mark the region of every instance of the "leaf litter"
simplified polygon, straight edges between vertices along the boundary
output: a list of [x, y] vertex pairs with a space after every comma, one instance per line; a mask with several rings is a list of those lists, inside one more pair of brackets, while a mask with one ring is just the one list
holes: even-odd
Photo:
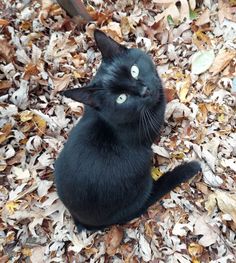
[[[173, 262], [235, 262], [236, 248], [236, 113], [236, 53], [236, 6], [235, 1], [220, 0], [188, 1], [165, 0], [161, 1], [118, 1], [114, 3], [107, 1], [90, 1], [87, 7], [96, 22], [87, 25], [84, 31], [80, 31], [73, 23], [66, 23], [65, 12], [52, 0], [33, 1], [17, 1], [1, 2], [0, 37], [0, 207], [1, 212], [0, 225], [0, 262]], [[53, 163], [67, 138], [69, 131], [80, 119], [83, 113], [83, 105], [60, 96], [59, 91], [76, 86], [78, 87], [89, 81], [100, 63], [100, 55], [95, 46], [92, 34], [96, 23], [113, 38], [130, 47], [139, 47], [150, 53], [156, 63], [166, 89], [165, 93], [168, 101], [165, 126], [161, 138], [152, 147], [155, 154], [153, 161], [152, 175], [156, 181], [166, 170], [171, 169], [182, 162], [198, 158], [203, 168], [203, 175], [179, 186], [149, 209], [144, 215], [122, 226], [114, 226], [107, 230], [94, 233], [84, 231], [78, 234], [68, 212], [58, 198], [53, 180]]]

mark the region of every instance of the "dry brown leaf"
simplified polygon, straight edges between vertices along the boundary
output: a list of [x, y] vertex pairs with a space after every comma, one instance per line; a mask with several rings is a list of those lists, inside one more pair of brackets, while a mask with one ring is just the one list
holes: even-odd
[[41, 10], [39, 14], [39, 20], [45, 27], [48, 26], [46, 22], [46, 20], [49, 14], [50, 10], [53, 5], [53, 1], [49, 0], [42, 0], [41, 6]]
[[194, 228], [194, 234], [197, 235], [201, 235], [201, 237], [198, 242], [201, 246], [207, 247], [215, 243], [218, 238], [218, 234], [219, 233], [215, 232], [214, 226], [213, 228], [210, 223], [211, 222], [210, 217], [202, 215], [204, 216], [199, 216], [196, 221]]
[[108, 255], [114, 255], [123, 238], [123, 229], [121, 227], [113, 226], [112, 227], [108, 233], [106, 234], [105, 239], [104, 237], [106, 247], [106, 251]]
[[219, 73], [225, 69], [231, 61], [232, 59], [236, 57], [236, 51], [234, 50], [229, 50], [221, 49], [218, 54], [215, 58], [215, 59], [210, 69], [209, 70], [212, 74], [213, 72], [213, 76]]
[[5, 26], [9, 24], [10, 22], [8, 20], [4, 19], [0, 19], [0, 26]]
[[9, 262], [9, 256], [8, 255], [4, 255], [0, 257], [0, 263], [5, 263]]
[[203, 91], [205, 95], [209, 96], [209, 95], [213, 93], [211, 92], [215, 90], [217, 86], [216, 83], [212, 82], [213, 81], [208, 81], [204, 87], [203, 86]]
[[[196, 4], [194, 0], [190, 1], [190, 5], [189, 7], [189, 4], [187, 0], [179, 0], [181, 1], [173, 0], [163, 0], [159, 1], [159, 0], [152, 1], [158, 5], [165, 6], [164, 12], [162, 12], [155, 17], [155, 21], [157, 22], [163, 19], [163, 18], [167, 19], [168, 16], [172, 16], [170, 17], [177, 23], [179, 20], [182, 21], [186, 18], [187, 19], [189, 19], [190, 10], [190, 6], [191, 6], [192, 11], [195, 8]], [[176, 5], [177, 2], [180, 2], [180, 8], [178, 9]]]
[[52, 92], [52, 95], [54, 95], [60, 91], [64, 90], [65, 89], [66, 89], [69, 84], [71, 80], [71, 74], [66, 74], [62, 77], [57, 77], [51, 76], [51, 78], [53, 82], [54, 88]]
[[121, 18], [121, 31], [123, 35], [128, 35], [133, 29], [134, 31], [133, 23], [132, 23], [130, 18], [126, 16], [125, 16]]
[[0, 80], [0, 90], [6, 90], [12, 87], [12, 82], [8, 80]]
[[164, 90], [167, 103], [168, 102], [169, 102], [175, 99], [176, 91], [174, 89], [166, 88]]
[[6, 62], [11, 62], [13, 58], [14, 53], [13, 50], [13, 49], [8, 40], [3, 38], [4, 39], [0, 39], [0, 61], [2, 57]]
[[33, 118], [33, 122], [34, 122], [36, 126], [38, 131], [37, 132], [38, 135], [42, 135], [45, 134], [46, 126], [47, 126], [47, 122], [40, 116], [36, 114], [34, 114]]
[[23, 149], [18, 151], [17, 151], [14, 157], [10, 158], [7, 162], [8, 165], [13, 165], [17, 163], [20, 163], [25, 155], [25, 149]]
[[24, 77], [22, 77], [26, 80], [27, 80], [32, 76], [38, 75], [39, 71], [40, 72], [37, 67], [37, 65], [30, 63], [31, 64], [27, 64], [25, 67]]
[[201, 26], [210, 22], [210, 13], [209, 9], [206, 9], [200, 16], [196, 21], [196, 25], [199, 26]]
[[189, 254], [193, 257], [200, 257], [203, 252], [204, 249], [203, 246], [200, 245], [196, 243], [191, 243], [188, 248], [188, 250]]
[[20, 121], [23, 122], [28, 122], [26, 121], [32, 120], [33, 116], [34, 115], [32, 111], [28, 110], [24, 110], [26, 111], [22, 111], [19, 115], [20, 117]]
[[200, 111], [198, 115], [197, 116], [198, 121], [201, 123], [205, 123], [207, 121], [208, 111], [207, 107], [205, 103], [200, 103], [198, 106]]
[[178, 91], [178, 95], [181, 102], [185, 102], [186, 101], [186, 97], [189, 91], [189, 89], [191, 85], [191, 79], [189, 75], [182, 83], [180, 90]]
[[235, 193], [224, 192], [224, 191], [219, 190], [215, 190], [215, 192], [214, 193], [209, 195], [207, 202], [205, 204], [206, 209], [208, 210], [209, 214], [211, 214], [216, 206], [218, 206], [221, 211], [226, 214], [229, 214], [232, 218], [235, 224], [236, 222], [236, 197]]
[[6, 139], [7, 141], [7, 139], [10, 134], [12, 129], [12, 125], [10, 123], [6, 123], [0, 131], [0, 144], [3, 143]]
[[111, 22], [106, 26], [104, 26], [100, 29], [102, 30], [116, 41], [120, 43], [122, 42], [123, 38], [122, 34], [121, 27], [120, 23], [115, 22]]
[[219, 22], [222, 23], [223, 23], [223, 22], [225, 18], [232, 21], [236, 22], [236, 18], [232, 13], [232, 8], [229, 3], [229, 1], [225, 0], [219, 0], [218, 5], [219, 5], [218, 8], [219, 11], [218, 12]]

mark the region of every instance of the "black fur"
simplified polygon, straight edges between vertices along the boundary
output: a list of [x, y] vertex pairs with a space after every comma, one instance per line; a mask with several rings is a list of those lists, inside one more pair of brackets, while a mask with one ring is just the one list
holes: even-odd
[[[95, 77], [86, 87], [65, 91], [64, 95], [85, 104], [85, 112], [83, 117], [72, 131], [66, 144], [55, 164], [55, 176], [58, 193], [61, 200], [69, 210], [79, 230], [83, 228], [97, 230], [113, 224], [121, 224], [139, 216], [146, 211], [148, 207], [179, 184], [189, 179], [201, 170], [200, 165], [196, 162], [186, 163], [165, 174], [157, 181], [153, 181], [150, 172], [153, 153], [150, 146], [159, 134], [163, 123], [166, 104], [161, 81], [149, 56], [138, 49], [128, 49], [113, 40], [100, 31], [95, 30], [95, 40], [102, 54], [102, 63]], [[130, 68], [135, 64], [139, 69], [139, 75], [137, 79], [131, 77]], [[120, 94], [127, 94], [128, 98], [124, 103], [119, 104], [115, 101]]]

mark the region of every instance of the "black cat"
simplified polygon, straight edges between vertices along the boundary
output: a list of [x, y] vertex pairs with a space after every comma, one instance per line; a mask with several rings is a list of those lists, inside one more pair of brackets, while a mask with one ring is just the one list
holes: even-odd
[[85, 112], [83, 117], [72, 131], [66, 144], [55, 164], [55, 174], [57, 189], [60, 198], [70, 212], [79, 230], [86, 228], [92, 230], [101, 229], [112, 224], [122, 224], [144, 213], [150, 205], [154, 204], [157, 200], [181, 183], [191, 178], [201, 170], [200, 165], [195, 161], [186, 163], [163, 175], [158, 181], [154, 181], [150, 174], [152, 155], [151, 145], [159, 134], [163, 123], [166, 103], [161, 82], [154, 65], [149, 56], [140, 50], [134, 48], [128, 49], [113, 40], [97, 29], [94, 34], [96, 43], [102, 54], [102, 63], [92, 81], [85, 87], [64, 91], [63, 95], [85, 104]]

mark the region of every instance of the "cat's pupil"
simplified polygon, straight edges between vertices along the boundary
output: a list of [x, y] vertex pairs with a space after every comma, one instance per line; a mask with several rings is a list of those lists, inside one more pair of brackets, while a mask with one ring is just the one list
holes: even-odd
[[138, 78], [139, 74], [139, 69], [137, 65], [133, 65], [131, 68], [131, 76], [136, 79]]
[[116, 101], [118, 104], [122, 104], [123, 103], [127, 100], [128, 96], [125, 94], [121, 94], [117, 97]]

